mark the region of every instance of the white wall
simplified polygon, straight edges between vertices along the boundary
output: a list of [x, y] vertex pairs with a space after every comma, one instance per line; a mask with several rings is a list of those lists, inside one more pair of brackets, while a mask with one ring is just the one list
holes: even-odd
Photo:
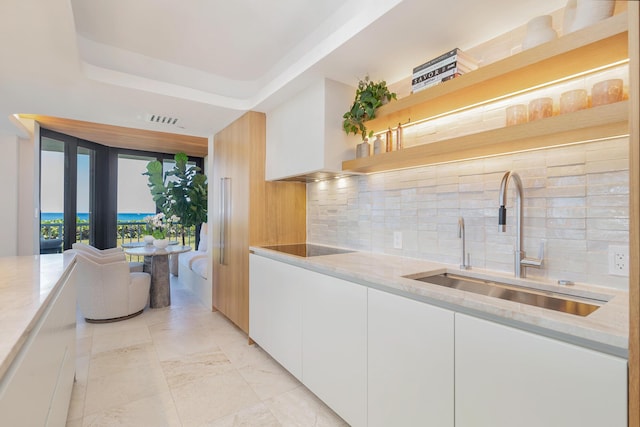
[[[498, 193], [502, 176], [506, 170], [515, 170], [522, 177], [524, 189], [524, 248], [529, 256], [537, 256], [540, 241], [546, 243], [544, 270], [528, 269], [528, 275], [569, 280], [624, 289], [628, 289], [628, 278], [608, 274], [608, 245], [629, 245], [629, 199], [628, 138], [581, 144], [575, 146], [493, 157], [314, 183], [307, 184], [307, 235], [310, 242], [431, 260], [458, 265], [460, 261], [460, 242], [457, 225], [458, 217], [463, 216], [466, 224], [467, 249], [473, 268], [512, 272], [515, 235], [512, 183], [508, 195], [508, 224], [506, 233], [498, 233]], [[402, 232], [403, 249], [393, 249], [393, 231]]]
[[3, 206], [0, 210], [0, 240], [2, 243], [0, 246], [0, 256], [15, 256], [18, 252], [18, 157], [19, 140], [16, 135], [7, 133], [0, 131], [0, 150], [2, 154], [0, 157], [0, 182], [2, 182], [2, 200]]
[[18, 243], [18, 255], [30, 255], [39, 253], [39, 235], [40, 235], [39, 224], [39, 141], [40, 136], [39, 127], [35, 122], [34, 129], [34, 135], [32, 139], [19, 139], [19, 145], [18, 162], [19, 166], [18, 179], [19, 196], [18, 207], [18, 219], [17, 226], [19, 238]]

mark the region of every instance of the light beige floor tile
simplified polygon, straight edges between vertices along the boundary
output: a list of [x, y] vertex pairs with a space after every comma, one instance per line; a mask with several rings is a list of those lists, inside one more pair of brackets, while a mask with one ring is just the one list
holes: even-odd
[[91, 378], [87, 386], [84, 416], [106, 410], [148, 396], [164, 393], [169, 391], [166, 381], [159, 363], [147, 365], [142, 364], [100, 377]]
[[145, 321], [141, 319], [141, 315], [128, 319], [113, 322], [103, 323], [96, 323], [92, 324], [93, 328], [93, 336], [97, 336], [105, 334], [111, 334], [119, 332], [127, 332], [133, 329], [146, 327], [147, 325]]
[[72, 420], [67, 420], [66, 425], [66, 427], [82, 427], [82, 424], [83, 420], [81, 419], [76, 419]]
[[164, 308], [144, 310], [146, 311], [139, 317], [149, 326], [166, 323], [169, 324], [182, 322], [185, 317], [185, 308], [170, 306]]
[[150, 328], [153, 341], [159, 360], [164, 361], [183, 357], [190, 354], [220, 351], [215, 336], [209, 329], [203, 328], [196, 328], [188, 330], [174, 330], [163, 328], [159, 328], [155, 325]]
[[145, 326], [130, 329], [106, 333], [94, 334], [92, 348], [92, 355], [107, 351], [151, 342], [151, 337], [149, 329]]
[[293, 427], [306, 426], [323, 427], [348, 426], [348, 424], [337, 415], [312, 393], [304, 387], [299, 388], [275, 397], [264, 402], [276, 417], [283, 427]]
[[147, 309], [135, 319], [107, 324], [87, 324], [80, 315], [77, 326], [78, 348], [76, 375], [67, 424], [68, 427], [91, 426], [178, 426], [182, 427], [265, 426], [340, 426], [347, 425], [258, 346], [248, 344], [248, 336], [219, 312], [212, 312], [201, 304], [172, 277], [172, 306], [161, 309]]
[[220, 347], [227, 355], [236, 368], [240, 369], [249, 366], [254, 366], [272, 360], [268, 354], [257, 345], [249, 345], [246, 336], [244, 339], [226, 343], [221, 341]]
[[280, 427], [281, 425], [265, 404], [259, 402], [259, 404], [246, 408], [238, 412], [215, 421], [209, 424], [208, 427]]
[[159, 365], [159, 361], [152, 343], [143, 343], [126, 347], [118, 348], [109, 351], [105, 351], [97, 354], [91, 358], [89, 370], [89, 378], [95, 378], [112, 375], [127, 369], [137, 368], [139, 366], [144, 366]]
[[273, 359], [269, 358], [254, 364], [248, 365], [239, 369], [240, 373], [258, 396], [263, 400], [276, 396], [295, 389], [301, 386], [300, 382]]
[[119, 426], [134, 427], [180, 427], [181, 425], [171, 396], [169, 392], [161, 394], [145, 397], [107, 410], [98, 412], [85, 417], [83, 427], [115, 427]]
[[161, 362], [161, 365], [170, 388], [178, 387], [186, 385], [202, 377], [212, 375], [217, 375], [234, 370], [233, 366], [224, 353], [219, 350], [211, 352], [191, 354], [177, 359], [173, 359]]
[[183, 427], [202, 426], [251, 406], [259, 403], [259, 399], [246, 382], [235, 370], [221, 374], [203, 377], [179, 387], [173, 387], [171, 390]]
[[172, 315], [171, 318], [165, 321], [158, 321], [152, 325], [148, 325], [150, 332], [154, 335], [170, 332], [175, 334], [189, 332], [195, 329], [208, 329], [206, 320], [203, 319], [202, 313], [198, 314], [192, 314], [184, 313], [186, 314]]

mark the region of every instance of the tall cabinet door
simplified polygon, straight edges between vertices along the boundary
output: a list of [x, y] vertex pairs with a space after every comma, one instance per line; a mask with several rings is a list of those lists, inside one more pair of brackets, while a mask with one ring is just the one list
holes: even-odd
[[220, 311], [242, 329], [248, 332], [248, 258], [248, 248], [249, 242], [248, 231], [249, 197], [249, 141], [246, 122], [240, 119], [216, 135], [214, 142], [214, 160], [213, 181], [209, 183], [213, 191], [213, 200], [215, 208], [210, 214], [213, 218], [212, 222], [214, 243], [213, 258], [213, 306]]
[[264, 182], [265, 159], [266, 119], [263, 113], [249, 112], [215, 135], [214, 141], [214, 162], [213, 179], [209, 184], [213, 194], [212, 207], [209, 212], [213, 230], [214, 247], [213, 254], [213, 305], [245, 332], [249, 334], [249, 246], [305, 242], [306, 238], [306, 188], [303, 183], [285, 182]]

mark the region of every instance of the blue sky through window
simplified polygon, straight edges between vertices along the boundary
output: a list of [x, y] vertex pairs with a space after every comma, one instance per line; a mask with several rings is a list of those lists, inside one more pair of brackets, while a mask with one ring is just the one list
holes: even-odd
[[[118, 213], [150, 213], [155, 212], [155, 207], [147, 186], [147, 177], [142, 175], [146, 168], [147, 160], [120, 158], [118, 165]], [[63, 213], [64, 198], [63, 194], [64, 182], [64, 156], [62, 152], [42, 151], [41, 156], [42, 167], [41, 188], [41, 212]], [[78, 190], [77, 211], [81, 213], [88, 212], [89, 204], [89, 155], [78, 155]], [[97, 189], [99, 198], [101, 189]]]

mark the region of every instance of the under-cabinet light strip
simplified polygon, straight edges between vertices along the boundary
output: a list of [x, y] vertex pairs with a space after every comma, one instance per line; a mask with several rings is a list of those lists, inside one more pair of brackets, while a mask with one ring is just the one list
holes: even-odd
[[[630, 63], [628, 58], [623, 60], [618, 61], [588, 70], [567, 76], [548, 82], [547, 82], [507, 94], [462, 107], [445, 112], [432, 116], [415, 121], [409, 120], [406, 124], [402, 123], [404, 128], [411, 127], [433, 120], [482, 106], [536, 90], [548, 87], [574, 79], [588, 75], [593, 74]], [[384, 135], [387, 131], [384, 130], [374, 133], [374, 135]]]
[[437, 162], [421, 165], [402, 167], [380, 171], [370, 172], [364, 174], [366, 175], [370, 175], [395, 171], [414, 169], [422, 167], [441, 165], [473, 160], [477, 160], [521, 153], [538, 151], [583, 144], [595, 142], [601, 142], [621, 138], [630, 137], [629, 133], [623, 134], [599, 138], [575, 141], [554, 145], [550, 147], [541, 147], [503, 152], [495, 154], [490, 154], [482, 156], [477, 156], [460, 159]]

